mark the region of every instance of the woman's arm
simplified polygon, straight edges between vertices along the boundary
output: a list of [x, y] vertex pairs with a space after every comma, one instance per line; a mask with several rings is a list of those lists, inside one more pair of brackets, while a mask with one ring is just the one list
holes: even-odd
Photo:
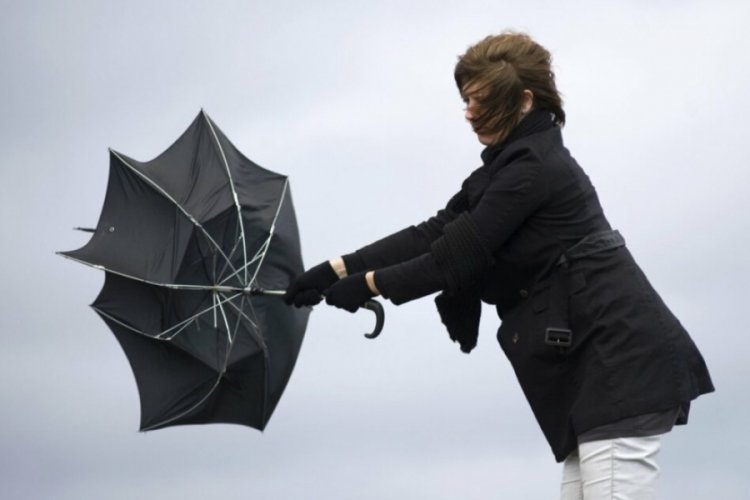
[[406, 261], [375, 270], [374, 282], [381, 294], [397, 305], [442, 290], [454, 294], [480, 283], [492, 265], [492, 256], [523, 223], [533, 213], [542, 205], [548, 196], [548, 192], [542, 164], [529, 150], [519, 151], [512, 162], [500, 169], [491, 180], [489, 185], [474, 209], [457, 217], [443, 225], [441, 235], [435, 239], [424, 253]]
[[344, 256], [331, 260], [331, 265], [340, 277], [343, 277], [363, 271], [378, 269], [406, 261], [429, 251], [431, 243], [441, 236], [443, 227], [457, 216], [457, 212], [452, 208], [457, 195], [451, 199], [446, 207], [427, 220], [415, 226], [410, 226]]

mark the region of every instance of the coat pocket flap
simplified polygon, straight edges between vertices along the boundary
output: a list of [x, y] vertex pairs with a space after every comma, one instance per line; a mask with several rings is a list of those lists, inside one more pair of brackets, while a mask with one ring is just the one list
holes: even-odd
[[[557, 290], [557, 297], [550, 297], [551, 291], [550, 281], [546, 281], [537, 286], [534, 290], [531, 299], [531, 305], [533, 312], [538, 313], [547, 309], [550, 305], [550, 300], [566, 300], [564, 292], [559, 290], [559, 286], [553, 287]], [[585, 288], [587, 283], [583, 272], [577, 272], [570, 275], [568, 285], [568, 295], [572, 295], [580, 291]], [[564, 289], [565, 285], [561, 285]]]

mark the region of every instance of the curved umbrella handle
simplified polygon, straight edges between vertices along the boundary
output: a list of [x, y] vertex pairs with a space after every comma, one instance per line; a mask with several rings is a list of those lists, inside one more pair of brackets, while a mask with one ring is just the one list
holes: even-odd
[[384, 310], [381, 303], [375, 300], [370, 299], [361, 307], [363, 307], [374, 312], [376, 316], [376, 323], [375, 328], [372, 333], [366, 333], [364, 337], [371, 339], [376, 338], [381, 333], [384, 323]]
[[[381, 303], [372, 299], [368, 299], [362, 307], [374, 312], [376, 316], [376, 324], [373, 332], [364, 334], [366, 338], [372, 339], [378, 337], [382, 330], [384, 323], [384, 310]], [[287, 292], [284, 290], [267, 290], [256, 287], [240, 290], [253, 295], [268, 295], [281, 297]], [[230, 289], [233, 291], [236, 289]]]

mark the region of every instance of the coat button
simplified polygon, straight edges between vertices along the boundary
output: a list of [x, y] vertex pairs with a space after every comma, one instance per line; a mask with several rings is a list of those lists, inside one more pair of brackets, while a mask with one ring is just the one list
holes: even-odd
[[519, 295], [523, 298], [528, 298], [529, 294], [527, 290], [526, 289], [522, 289], [519, 291]]
[[514, 332], [513, 336], [512, 337], [512, 341], [515, 345], [517, 343], [519, 339], [519, 335], [518, 332]]

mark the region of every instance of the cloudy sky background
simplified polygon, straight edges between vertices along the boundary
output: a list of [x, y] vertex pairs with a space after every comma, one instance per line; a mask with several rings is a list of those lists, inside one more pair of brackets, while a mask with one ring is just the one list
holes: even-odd
[[447, 339], [430, 299], [386, 309], [386, 329], [377, 341], [360, 335], [372, 326], [372, 316], [319, 307], [313, 313], [295, 372], [265, 433], [230, 425], [192, 426], [138, 434], [139, 401], [129, 364], [107, 326], [87, 306], [98, 293], [104, 275], [53, 254], [83, 246], [88, 236], [69, 228], [96, 224], [105, 192], [109, 146], [139, 160], [150, 160], [170, 144], [203, 107], [241, 151], [261, 165], [290, 176], [308, 267], [432, 215], [479, 163], [480, 147], [463, 120], [462, 105], [451, 78], [456, 56], [485, 35], [510, 28], [527, 31], [551, 51], [568, 116], [564, 140], [595, 183], [607, 213], [662, 296], [686, 326], [706, 358], [719, 391], [694, 403], [690, 422], [663, 440], [663, 498], [745, 498], [750, 488], [747, 419], [750, 408], [747, 385], [750, 210], [746, 148], [750, 93], [750, 3], [739, 1], [507, 2], [503, 1], [377, 2], [320, 1], [18, 2], [4, 0], [0, 20], [0, 100], [0, 203], [3, 237], [0, 372], [0, 496], [4, 499], [299, 499], [529, 499], [556, 498], [560, 473], [494, 336], [499, 319], [486, 309], [478, 348], [468, 357]]

